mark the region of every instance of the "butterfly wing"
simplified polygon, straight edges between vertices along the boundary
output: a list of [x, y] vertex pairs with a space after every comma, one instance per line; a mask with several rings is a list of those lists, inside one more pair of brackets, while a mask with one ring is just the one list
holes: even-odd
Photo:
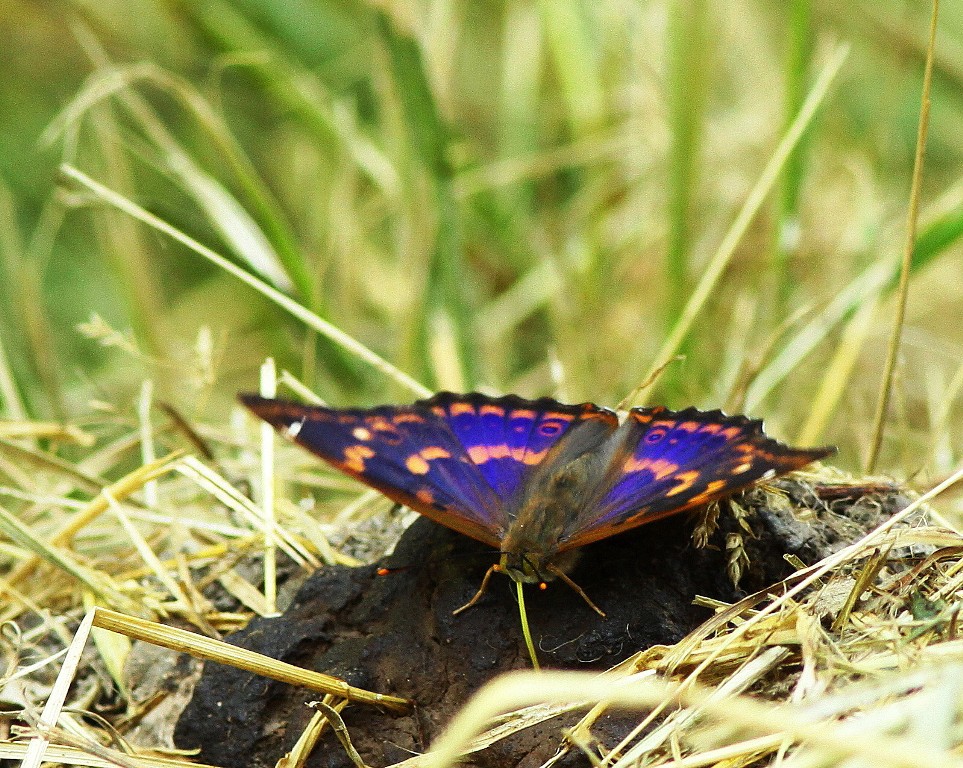
[[430, 399], [418, 403], [446, 422], [484, 478], [506, 504], [510, 517], [533, 474], [548, 464], [562, 463], [595, 448], [611, 436], [618, 426], [618, 419], [614, 412], [589, 403], [566, 405], [549, 398], [528, 400], [512, 395], [494, 398], [477, 393], [464, 395], [442, 392]]
[[612, 439], [618, 442], [594, 503], [583, 510], [566, 532], [560, 550], [572, 549], [636, 526], [726, 497], [764, 478], [793, 471], [834, 452], [834, 448], [795, 449], [769, 438], [763, 433], [762, 422], [741, 416], [727, 416], [719, 411], [703, 412], [693, 408], [675, 412], [660, 408], [635, 408]]
[[389, 498], [413, 509], [439, 523], [497, 548], [509, 523], [501, 500], [471, 459], [445, 419], [424, 403], [398, 407], [386, 406], [370, 409], [334, 409], [248, 395], [239, 395], [243, 404], [290, 439], [314, 453], [338, 469], [379, 491]]

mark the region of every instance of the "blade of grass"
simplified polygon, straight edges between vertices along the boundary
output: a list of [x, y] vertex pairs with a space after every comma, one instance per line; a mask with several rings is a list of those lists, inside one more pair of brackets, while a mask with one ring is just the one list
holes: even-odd
[[829, 58], [790, 129], [783, 137], [733, 222], [665, 342], [643, 380], [647, 380], [675, 356], [690, 330], [696, 317], [702, 309], [734, 253], [737, 246], [776, 180], [790, 153], [815, 115], [817, 109], [828, 92], [829, 87], [848, 55], [848, 46], [839, 46]]
[[592, 5], [581, 0], [539, 0], [538, 7], [550, 56], [561, 87], [561, 97], [566, 106], [568, 122], [572, 135], [576, 138], [581, 138], [595, 131], [602, 123], [605, 113], [605, 90], [597, 62], [599, 57], [592, 38], [593, 28], [591, 21]]
[[[706, 86], [704, 60], [709, 38], [707, 34], [709, 17], [706, 0], [673, 0], [668, 7], [668, 102], [671, 142], [669, 150], [667, 187], [668, 229], [666, 252], [666, 290], [664, 328], [667, 334], [680, 319], [689, 287], [688, 263], [691, 256], [692, 214], [692, 201], [699, 182], [697, 171], [699, 166], [701, 145], [700, 138], [704, 115]], [[671, 390], [676, 375], [669, 375], [668, 384]], [[684, 352], [684, 344], [677, 351]]]
[[929, 124], [930, 96], [939, 4], [939, 0], [933, 0], [926, 63], [924, 73], [916, 149], [908, 210], [905, 242], [896, 307], [874, 420], [871, 447], [865, 464], [868, 474], [875, 470], [880, 452], [891, 393], [893, 375], [899, 350], [908, 297], [909, 284], [916, 236], [926, 143]]
[[413, 704], [409, 700], [356, 688], [337, 678], [273, 659], [264, 655], [198, 634], [102, 608], [96, 608], [92, 625], [160, 646], [186, 653], [196, 658], [213, 661], [284, 682], [343, 697], [352, 700], [384, 707], [396, 712], [408, 712]]
[[45, 536], [40, 535], [23, 523], [11, 512], [0, 505], [0, 532], [16, 544], [31, 552], [35, 556], [71, 577], [74, 581], [85, 586], [113, 604], [131, 611], [137, 610], [136, 603], [121, 592], [106, 574], [83, 565], [67, 550], [48, 543]]
[[[773, 267], [776, 288], [777, 312], [785, 306], [791, 295], [793, 283], [789, 263], [799, 247], [799, 201], [804, 175], [809, 131], [807, 131], [787, 159], [781, 182], [780, 207]], [[789, 22], [789, 34], [785, 80], [785, 130], [789, 130], [793, 117], [797, 114], [803, 103], [810, 70], [812, 41], [811, 18], [811, 0], [791, 0], [788, 4]]]
[[48, 734], [55, 727], [81, 662], [83, 652], [93, 624], [94, 612], [90, 610], [81, 622], [66, 654], [60, 671], [48, 697], [36, 726], [39, 734], [31, 740], [20, 768], [40, 768], [49, 742]]
[[397, 368], [349, 335], [320, 317], [289, 297], [141, 207], [94, 180], [78, 169], [70, 165], [62, 165], [61, 170], [66, 177], [74, 180], [108, 203], [156, 230], [169, 236], [248, 285], [300, 320], [304, 323], [400, 385], [421, 397], [427, 397], [432, 393], [429, 389]]
[[795, 367], [806, 356], [822, 342], [836, 325], [846, 320], [865, 302], [877, 296], [889, 280], [893, 270], [890, 264], [876, 262], [871, 265], [838, 292], [830, 302], [795, 334], [787, 340], [777, 355], [752, 379], [745, 396], [745, 410], [752, 412]]
[[876, 313], [877, 301], [871, 298], [861, 305], [852, 316], [843, 331], [834, 356], [826, 367], [816, 395], [807, 411], [806, 419], [798, 434], [796, 442], [801, 445], [816, 445], [822, 438], [823, 433], [845, 392], [853, 369], [866, 340], [873, 329], [873, 322]]
[[431, 338], [438, 322], [451, 329], [453, 342], [450, 346], [448, 365], [457, 365], [462, 371], [458, 377], [471, 388], [476, 385], [478, 367], [471, 338], [471, 322], [466, 294], [462, 227], [458, 201], [453, 190], [453, 171], [449, 159], [450, 129], [443, 120], [426, 71], [426, 65], [417, 41], [397, 28], [389, 14], [379, 11], [376, 15], [379, 34], [386, 51], [394, 87], [394, 95], [399, 101], [405, 121], [407, 139], [415, 156], [432, 183], [436, 233], [425, 279], [424, 311], [416, 327], [417, 357], [426, 361], [431, 359]]

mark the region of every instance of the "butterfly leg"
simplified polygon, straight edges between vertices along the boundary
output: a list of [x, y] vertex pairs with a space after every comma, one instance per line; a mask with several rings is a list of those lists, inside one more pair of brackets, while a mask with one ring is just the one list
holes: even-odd
[[561, 569], [550, 564], [546, 566], [546, 570], [561, 580], [580, 596], [587, 604], [591, 608], [604, 619], [606, 614], [594, 603], [580, 586], [575, 582]]
[[483, 578], [481, 585], [476, 593], [467, 603], [453, 611], [453, 615], [457, 615], [473, 606], [479, 601], [486, 591], [491, 575], [495, 572], [500, 570], [500, 565], [497, 563], [491, 566], [486, 572]]

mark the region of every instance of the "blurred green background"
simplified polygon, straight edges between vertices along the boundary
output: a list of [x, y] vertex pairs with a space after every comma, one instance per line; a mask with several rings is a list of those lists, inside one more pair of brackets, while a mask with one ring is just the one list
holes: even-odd
[[[725, 408], [764, 418], [780, 439], [841, 445], [840, 465], [857, 468], [866, 454], [893, 309], [895, 274], [903, 246], [930, 7], [914, 2], [658, 2], [611, 0], [378, 3], [314, 0], [0, 2], [0, 418], [85, 420], [93, 406], [132, 415], [144, 379], [192, 421], [222, 421], [236, 390], [257, 388], [257, 368], [267, 354], [334, 405], [410, 401], [416, 395], [186, 247], [115, 209], [58, 169], [66, 162], [272, 285], [429, 387], [487, 390], [616, 404], [643, 382], [744, 203], [822, 71], [848, 49], [843, 66], [683, 339], [678, 360], [637, 401]], [[963, 0], [943, 0], [918, 245], [882, 467], [923, 481], [941, 476], [959, 463], [963, 358], [963, 175]]]

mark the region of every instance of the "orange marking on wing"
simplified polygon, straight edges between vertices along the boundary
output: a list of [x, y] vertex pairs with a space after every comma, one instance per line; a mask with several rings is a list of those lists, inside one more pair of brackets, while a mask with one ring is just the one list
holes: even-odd
[[526, 409], [518, 409], [510, 412], [509, 419], [519, 419], [534, 420], [536, 413], [535, 411]]
[[633, 456], [626, 460], [623, 465], [623, 472], [630, 473], [641, 471], [649, 468], [650, 463], [650, 459], [647, 458], [637, 459]]
[[472, 446], [466, 450], [474, 464], [484, 464], [489, 458], [488, 449], [484, 446]]
[[727, 484], [725, 480], [714, 480], [707, 484], [706, 488], [704, 492], [707, 495], [713, 495], [717, 491], [725, 487]]
[[676, 477], [678, 484], [666, 492], [665, 496], [671, 496], [676, 495], [685, 491], [692, 487], [692, 486], [700, 476], [700, 472], [696, 470], [692, 470], [687, 472], [679, 473]]
[[419, 454], [413, 454], [406, 459], [405, 466], [412, 473], [418, 475], [423, 475], [428, 473], [430, 469], [428, 462]]
[[440, 406], [432, 406], [431, 410], [436, 416], [443, 417], [447, 415], [445, 409]]
[[429, 446], [422, 449], [419, 453], [425, 460], [429, 460], [441, 458], [450, 458], [451, 454], [445, 449], [439, 446]]
[[657, 429], [661, 428], [667, 430], [674, 428], [677, 424], [677, 422], [670, 420], [655, 420], [651, 425], [653, 429]]
[[506, 412], [504, 407], [492, 404], [484, 404], [479, 409], [479, 414], [483, 416], [488, 415], [492, 415], [504, 417]]
[[530, 465], [538, 465], [544, 458], [548, 451], [547, 449], [537, 452], [527, 452], [522, 459], [523, 463]]
[[671, 475], [678, 470], [679, 466], [664, 459], [658, 459], [654, 460], [646, 458], [638, 459], [631, 457], [623, 464], [623, 470], [628, 473], [646, 470], [653, 474], [655, 480], [660, 480]]
[[722, 428], [720, 424], [712, 423], [701, 425], [700, 432], [710, 434], [715, 434], [719, 433]]
[[571, 414], [555, 412], [547, 412], [543, 415], [545, 420], [558, 420], [563, 421], [567, 423], [573, 421], [575, 417]]
[[717, 497], [715, 493], [726, 485], [725, 480], [716, 480], [709, 483], [704, 491], [692, 497], [689, 501], [688, 506], [692, 507], [707, 503]]
[[741, 434], [743, 430], [740, 427], [735, 426], [724, 429], [722, 434], [728, 439], [733, 439], [737, 437]]
[[525, 457], [527, 448], [523, 447], [516, 447], [511, 449], [510, 454], [513, 459], [520, 462], [524, 462]]
[[427, 505], [433, 505], [435, 502], [435, 498], [431, 490], [426, 487], [421, 487], [415, 493], [415, 497]]
[[677, 424], [677, 429], [685, 432], [692, 433], [696, 432], [700, 426], [698, 422], [692, 421], [685, 421]]
[[363, 473], [365, 470], [365, 459], [372, 458], [376, 452], [366, 445], [357, 444], [349, 446], [344, 449], [344, 458], [343, 467], [358, 473]]
[[498, 459], [507, 458], [511, 455], [509, 446], [506, 444], [498, 444], [494, 445], [488, 446], [488, 454], [491, 459]]
[[395, 415], [392, 419], [393, 423], [397, 424], [408, 423], [424, 423], [425, 419], [421, 415], [411, 412], [402, 412]]
[[453, 416], [464, 414], [468, 414], [475, 415], [476, 413], [474, 406], [469, 403], [456, 403], [451, 404], [449, 408], [449, 413]]
[[366, 441], [371, 439], [372, 433], [367, 429], [363, 427], [357, 427], [352, 430], [352, 435], [356, 440]]
[[733, 468], [732, 471], [733, 474], [740, 474], [750, 470], [752, 467], [752, 462], [748, 461]]

